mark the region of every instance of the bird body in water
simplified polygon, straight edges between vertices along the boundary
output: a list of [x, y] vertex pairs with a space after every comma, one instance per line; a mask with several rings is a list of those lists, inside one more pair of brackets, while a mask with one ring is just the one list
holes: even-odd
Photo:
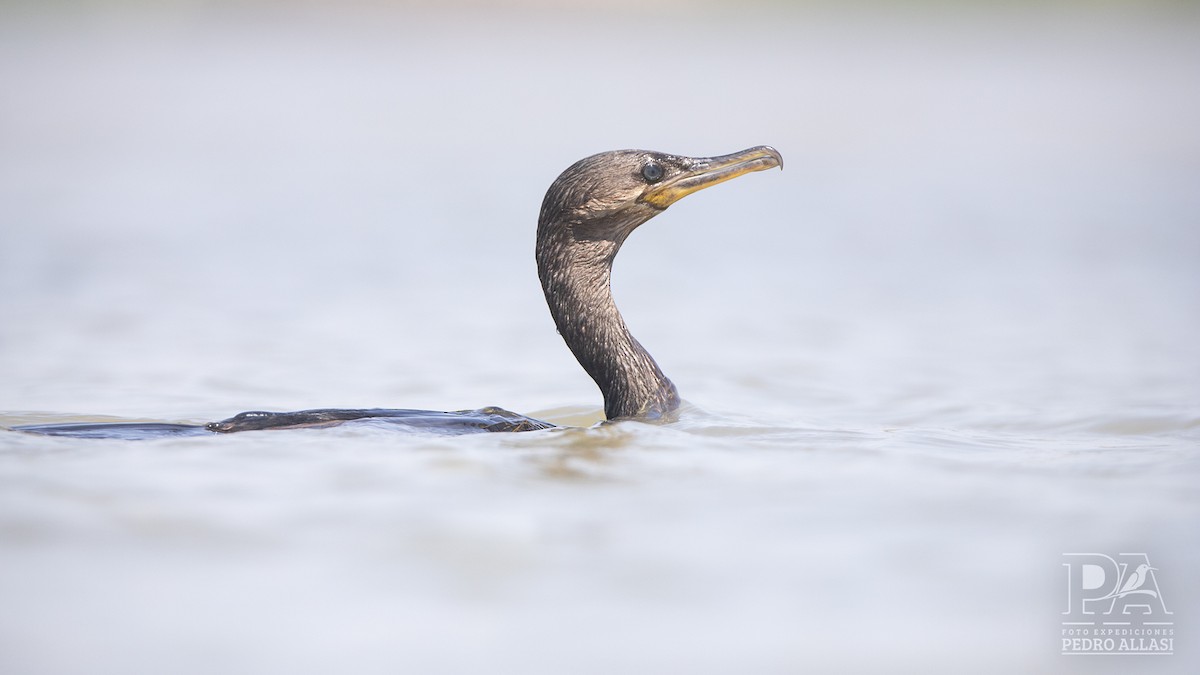
[[[630, 332], [614, 302], [610, 285], [612, 264], [624, 241], [635, 229], [683, 197], [707, 187], [752, 172], [783, 166], [781, 154], [769, 146], [759, 146], [719, 157], [695, 158], [641, 150], [610, 151], [583, 158], [565, 170], [549, 187], [539, 213], [536, 252], [539, 277], [553, 320], [569, 349], [603, 393], [607, 419], [668, 420], [681, 404], [677, 388]], [[324, 409], [289, 412], [249, 412], [204, 425], [143, 423], [55, 424], [18, 426], [17, 430], [41, 434], [92, 437], [137, 438], [338, 425], [350, 420], [373, 419], [439, 433], [464, 433], [480, 431], [524, 431], [551, 428], [551, 424], [494, 407], [476, 410], [449, 412], [393, 409]]]

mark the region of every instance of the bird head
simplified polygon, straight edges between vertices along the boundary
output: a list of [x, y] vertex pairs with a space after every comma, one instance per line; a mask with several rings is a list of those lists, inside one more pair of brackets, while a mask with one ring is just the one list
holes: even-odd
[[710, 186], [752, 172], [782, 166], [783, 160], [779, 152], [768, 146], [758, 146], [736, 153], [715, 157], [696, 158], [642, 150], [620, 150], [597, 154], [580, 160], [565, 170], [550, 187], [543, 202], [539, 223], [539, 237], [552, 234], [567, 235], [574, 240], [614, 242], [618, 248], [631, 231], [683, 197]]

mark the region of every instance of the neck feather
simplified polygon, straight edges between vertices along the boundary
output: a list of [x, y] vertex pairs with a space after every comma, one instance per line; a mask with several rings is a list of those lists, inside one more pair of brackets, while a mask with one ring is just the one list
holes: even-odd
[[537, 254], [539, 274], [550, 311], [562, 337], [580, 364], [598, 385], [604, 395], [606, 416], [610, 419], [625, 418], [658, 419], [679, 407], [679, 397], [675, 386], [663, 373], [646, 349], [632, 336], [615, 304], [610, 287], [612, 263], [621, 241], [601, 240], [576, 241], [563, 232], [548, 233], [539, 231]]

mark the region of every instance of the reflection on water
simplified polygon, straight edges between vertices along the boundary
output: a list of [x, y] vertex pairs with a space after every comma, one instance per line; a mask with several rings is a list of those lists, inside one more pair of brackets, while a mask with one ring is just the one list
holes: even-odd
[[[242, 411], [381, 406], [457, 410], [495, 405], [574, 428], [448, 438], [357, 422], [336, 427], [124, 442], [0, 434], [0, 672], [127, 672], [870, 672], [906, 663], [926, 672], [1105, 671], [1127, 664], [1067, 663], [1057, 655], [1062, 553], [1146, 551], [1180, 620], [1176, 655], [1136, 667], [1189, 673], [1200, 638], [1183, 608], [1198, 606], [1200, 386], [1197, 175], [1200, 57], [1192, 11], [1124, 5], [928, 14], [766, 6], [684, 11], [650, 8], [646, 25], [602, 13], [422, 14], [410, 8], [209, 10], [182, 4], [172, 11], [144, 8], [51, 14], [5, 6], [0, 27], [0, 299], [0, 425], [104, 421], [212, 422]], [[541, 192], [566, 164], [598, 150], [635, 146], [707, 156], [760, 143], [778, 146], [790, 163], [774, 180], [734, 182], [685, 200], [634, 234], [615, 266], [614, 290], [630, 325], [690, 401], [676, 424], [601, 423], [600, 396], [563, 346], [542, 304], [531, 252]]]

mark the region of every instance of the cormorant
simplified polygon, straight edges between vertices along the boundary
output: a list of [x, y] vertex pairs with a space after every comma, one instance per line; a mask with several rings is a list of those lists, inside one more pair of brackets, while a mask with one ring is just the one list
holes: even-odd
[[[610, 288], [611, 266], [624, 241], [636, 228], [690, 193], [748, 173], [782, 166], [782, 155], [770, 146], [757, 146], [740, 152], [709, 158], [695, 158], [641, 150], [619, 150], [592, 155], [571, 165], [549, 187], [540, 210], [536, 248], [537, 269], [549, 308], [562, 339], [603, 393], [607, 419], [668, 419], [681, 402], [676, 388], [641, 344], [632, 336], [616, 306]], [[441, 433], [464, 433], [480, 431], [524, 431], [549, 428], [553, 425], [495, 407], [452, 412], [385, 409], [324, 409], [293, 412], [248, 412], [204, 425], [144, 423], [58, 424], [17, 426], [17, 430], [45, 434], [90, 437], [137, 438], [335, 425], [349, 420], [375, 418]]]

